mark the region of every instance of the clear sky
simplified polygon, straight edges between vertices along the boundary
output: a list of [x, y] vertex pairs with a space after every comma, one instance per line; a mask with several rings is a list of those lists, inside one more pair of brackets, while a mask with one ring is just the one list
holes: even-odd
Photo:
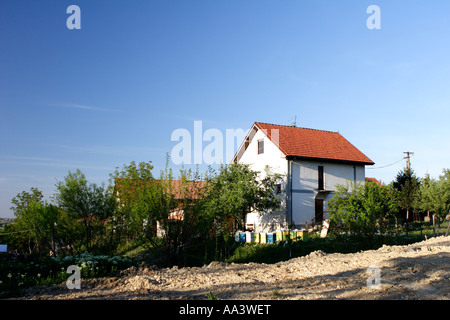
[[[11, 217], [11, 199], [20, 192], [37, 186], [49, 198], [55, 193], [55, 182], [79, 167], [91, 182], [106, 182], [115, 168], [131, 162], [152, 161], [157, 175], [164, 166], [167, 155], [178, 142], [170, 141], [173, 130], [184, 128], [193, 133], [194, 120], [202, 121], [203, 129], [249, 129], [255, 121], [289, 125], [296, 115], [298, 126], [339, 132], [376, 163], [373, 169], [366, 170], [366, 175], [390, 183], [405, 165], [404, 151], [415, 152], [410, 161], [417, 175], [438, 177], [444, 168], [450, 168], [450, 39], [450, 1], [312, 0], [126, 0], [103, 1], [97, 0], [0, 0], [0, 217]], [[81, 8], [81, 29], [68, 30], [66, 22], [71, 15], [65, 11], [73, 3]], [[368, 29], [366, 22], [371, 15], [365, 11], [371, 5], [379, 5], [382, 29]]]

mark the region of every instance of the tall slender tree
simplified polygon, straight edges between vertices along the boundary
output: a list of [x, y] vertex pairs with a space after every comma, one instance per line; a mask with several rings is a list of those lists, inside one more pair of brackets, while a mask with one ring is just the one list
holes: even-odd
[[398, 196], [399, 204], [400, 208], [406, 211], [406, 220], [409, 221], [411, 217], [410, 212], [415, 209], [419, 207], [419, 198], [420, 180], [415, 174], [413, 170], [409, 168], [406, 168], [397, 174], [396, 178], [393, 183], [394, 188], [399, 191]]

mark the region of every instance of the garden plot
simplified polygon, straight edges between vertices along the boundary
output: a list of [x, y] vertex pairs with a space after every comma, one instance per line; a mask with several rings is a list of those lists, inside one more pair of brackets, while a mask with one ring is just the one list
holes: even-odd
[[[23, 299], [204, 299], [209, 292], [220, 299], [339, 299], [450, 299], [450, 237], [439, 237], [406, 246], [384, 246], [378, 249], [348, 254], [327, 254], [321, 251], [316, 251], [306, 256], [274, 264], [262, 264], [252, 263], [242, 264], [214, 262], [206, 266], [187, 268], [169, 268], [161, 269], [145, 266], [129, 268], [116, 277], [82, 280], [81, 290], [69, 290], [64, 283], [58, 286], [29, 289]], [[370, 285], [372, 274], [367, 271], [370, 266], [379, 268], [379, 285], [375, 288]]]

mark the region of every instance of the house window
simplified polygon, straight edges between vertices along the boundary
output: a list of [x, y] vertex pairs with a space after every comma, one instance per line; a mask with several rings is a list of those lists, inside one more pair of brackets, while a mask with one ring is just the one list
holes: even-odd
[[322, 166], [318, 166], [318, 190], [324, 190], [324, 167]]
[[276, 184], [276, 193], [279, 194], [281, 193], [281, 184]]
[[263, 154], [264, 152], [264, 140], [258, 140], [258, 154]]

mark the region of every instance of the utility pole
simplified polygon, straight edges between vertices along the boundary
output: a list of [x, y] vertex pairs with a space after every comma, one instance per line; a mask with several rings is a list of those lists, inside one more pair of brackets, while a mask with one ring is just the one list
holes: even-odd
[[414, 154], [414, 152], [410, 152], [408, 151], [403, 153], [407, 154], [406, 155], [406, 157], [405, 157], [407, 160], [407, 169], [409, 170], [411, 169], [410, 162], [410, 156]]

